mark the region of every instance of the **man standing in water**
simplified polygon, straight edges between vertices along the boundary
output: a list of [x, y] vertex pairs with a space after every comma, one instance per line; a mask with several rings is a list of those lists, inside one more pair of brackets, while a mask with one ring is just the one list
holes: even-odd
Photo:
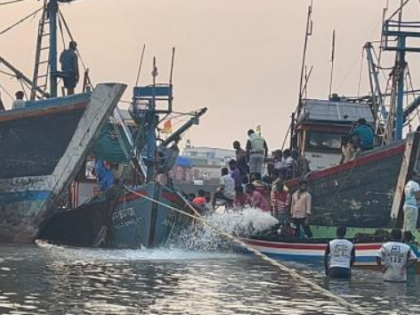
[[345, 239], [346, 231], [346, 227], [342, 226], [337, 228], [336, 236], [337, 234], [337, 239], [330, 241], [327, 246], [324, 257], [325, 274], [332, 278], [337, 278], [346, 279], [351, 277], [351, 268], [354, 264], [356, 255], [355, 250], [353, 243]]
[[300, 234], [302, 226], [307, 237], [312, 237], [312, 233], [309, 224], [309, 218], [311, 214], [312, 198], [308, 191], [308, 182], [305, 180], [299, 180], [299, 189], [293, 194], [292, 198], [291, 209], [291, 213], [292, 221], [296, 228], [295, 232], [295, 236], [299, 238]]
[[380, 268], [383, 274], [384, 281], [389, 282], [407, 282], [407, 269], [414, 264], [417, 260], [415, 253], [411, 249], [409, 245], [402, 243], [402, 232], [398, 229], [394, 229], [391, 233], [392, 241], [387, 243], [382, 246], [377, 255], [377, 264]]
[[246, 151], [249, 158], [249, 166], [251, 175], [255, 173], [259, 173], [262, 174], [264, 163], [264, 161], [268, 154], [268, 147], [265, 139], [255, 133], [254, 130], [249, 130], [248, 133], [249, 139], [246, 146]]
[[405, 200], [403, 208], [404, 216], [403, 231], [415, 231], [417, 227], [418, 213], [418, 203], [420, 199], [420, 186], [418, 182], [420, 178], [419, 174], [415, 170], [409, 176], [410, 180], [407, 183], [404, 189], [405, 196]]

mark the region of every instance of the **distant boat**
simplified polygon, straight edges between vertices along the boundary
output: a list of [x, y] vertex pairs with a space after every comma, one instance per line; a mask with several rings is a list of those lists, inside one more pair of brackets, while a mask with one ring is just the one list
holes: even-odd
[[[59, 206], [71, 183], [80, 168], [98, 133], [116, 106], [126, 87], [121, 84], [100, 84], [91, 92], [64, 97], [57, 97], [58, 80], [57, 61], [57, 38], [58, 2], [71, 2], [62, 0], [52, 0], [44, 3], [38, 35], [34, 81], [29, 80], [24, 74], [15, 68], [3, 58], [0, 58], [2, 64], [15, 73], [16, 77], [31, 87], [31, 101], [26, 102], [24, 108], [0, 112], [0, 158], [1, 162], [0, 175], [0, 243], [29, 243], [35, 240], [45, 222]], [[45, 89], [49, 83], [51, 88], [49, 94]], [[41, 65], [45, 73], [40, 73]], [[39, 86], [42, 79], [45, 85]], [[40, 60], [42, 56], [47, 60]], [[49, 30], [45, 27], [50, 24]], [[39, 100], [35, 98], [47, 98]]]

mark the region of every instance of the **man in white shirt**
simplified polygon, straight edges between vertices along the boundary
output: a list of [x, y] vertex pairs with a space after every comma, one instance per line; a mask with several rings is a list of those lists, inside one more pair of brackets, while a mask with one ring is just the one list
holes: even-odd
[[403, 231], [415, 231], [417, 227], [418, 213], [418, 203], [420, 199], [420, 186], [418, 182], [420, 178], [419, 174], [414, 170], [409, 177], [410, 178], [406, 185], [404, 190], [405, 194], [405, 200], [403, 208], [404, 216]]
[[402, 243], [402, 232], [398, 229], [394, 229], [391, 233], [392, 241], [387, 243], [382, 246], [377, 255], [377, 264], [380, 268], [383, 274], [384, 281], [389, 282], [407, 282], [407, 268], [414, 264], [418, 260], [415, 254], [408, 245]]
[[17, 109], [26, 107], [25, 106], [25, 101], [23, 100], [24, 96], [24, 93], [21, 91], [17, 91], [15, 95], [16, 96], [16, 100], [14, 101], [12, 105], [12, 109]]
[[346, 227], [341, 226], [338, 227], [336, 232], [337, 238], [329, 242], [325, 251], [324, 258], [325, 274], [332, 278], [337, 278], [346, 279], [351, 277], [351, 268], [355, 261], [356, 257], [355, 248], [352, 242], [345, 239], [346, 231]]
[[233, 204], [235, 196], [235, 184], [234, 180], [229, 173], [229, 172], [228, 168], [222, 168], [222, 175], [220, 184], [221, 184], [220, 188], [214, 193], [212, 203], [214, 209], [216, 205], [216, 201], [219, 199], [223, 200], [230, 204]]

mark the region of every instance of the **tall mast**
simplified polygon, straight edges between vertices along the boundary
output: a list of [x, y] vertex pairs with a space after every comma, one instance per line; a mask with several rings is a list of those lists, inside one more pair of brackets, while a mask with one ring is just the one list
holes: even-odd
[[[403, 22], [403, 8], [410, 0], [401, 1], [401, 2], [401, 5], [389, 19], [385, 21], [383, 28], [382, 41], [382, 50], [396, 51], [396, 60], [393, 72], [394, 80], [395, 84], [394, 85], [393, 95], [395, 95], [395, 110], [391, 109], [391, 114], [388, 120], [388, 129], [394, 133], [394, 140], [401, 140], [403, 136], [404, 118], [404, 101], [405, 75], [407, 66], [406, 59], [406, 53], [411, 52], [420, 53], [420, 48], [408, 45], [410, 39], [420, 39], [420, 22]], [[393, 20], [393, 19], [398, 13], [398, 20]], [[392, 113], [395, 112], [395, 120]]]
[[50, 67], [50, 93], [51, 97], [57, 97], [57, 38], [57, 24], [58, 0], [50, 0], [48, 7], [48, 11], [50, 22], [50, 53], [49, 57]]

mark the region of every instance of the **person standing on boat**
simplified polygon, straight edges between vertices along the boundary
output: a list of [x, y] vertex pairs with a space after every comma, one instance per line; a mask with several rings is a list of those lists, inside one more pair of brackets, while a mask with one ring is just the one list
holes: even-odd
[[262, 174], [263, 169], [264, 161], [268, 154], [268, 147], [265, 139], [255, 133], [255, 131], [251, 129], [248, 133], [249, 140], [247, 141], [246, 150], [249, 161], [249, 168], [251, 174], [258, 173]]
[[246, 192], [248, 196], [248, 202], [252, 207], [260, 209], [264, 212], [270, 212], [270, 206], [268, 202], [262, 194], [256, 190], [256, 187], [252, 184], [248, 184], [246, 187]]
[[351, 268], [355, 261], [356, 255], [353, 243], [345, 239], [345, 237], [347, 231], [345, 226], [338, 227], [336, 232], [337, 238], [329, 242], [325, 251], [324, 257], [324, 261], [325, 271], [326, 275], [332, 278], [342, 278], [346, 279], [351, 277]]
[[301, 155], [297, 149], [293, 149], [291, 152], [291, 157], [294, 161], [296, 166], [293, 175], [294, 178], [299, 177], [304, 178], [310, 171], [309, 161], [305, 157]]
[[76, 52], [77, 48], [77, 44], [74, 40], [69, 43], [69, 48], [65, 50], [61, 53], [60, 60], [62, 71], [63, 72], [62, 76], [65, 89], [67, 89], [67, 95], [73, 95], [75, 91], [75, 88], [79, 80], [79, 76], [78, 57]]
[[405, 196], [405, 200], [403, 208], [404, 216], [403, 231], [415, 231], [417, 227], [418, 214], [418, 210], [420, 197], [420, 187], [419, 183], [420, 177], [416, 171], [412, 171], [409, 177], [410, 178], [406, 185], [404, 189]]
[[417, 257], [408, 244], [402, 243], [402, 232], [398, 228], [391, 231], [391, 242], [384, 243], [378, 253], [376, 258], [377, 264], [382, 272], [384, 281], [389, 282], [407, 282], [407, 269], [417, 262]]
[[312, 233], [309, 224], [309, 220], [311, 213], [312, 202], [312, 198], [308, 191], [308, 182], [305, 180], [299, 180], [299, 189], [292, 195], [291, 212], [292, 221], [296, 228], [295, 232], [295, 236], [298, 237], [300, 236], [302, 226], [307, 237], [312, 237]]
[[229, 167], [231, 172], [231, 176], [233, 179], [235, 184], [235, 188], [241, 186], [242, 186], [242, 178], [241, 173], [238, 167], [237, 166], [237, 162], [234, 160], [230, 160], [229, 163]]
[[291, 196], [289, 192], [289, 189], [280, 178], [273, 183], [271, 191], [271, 200], [272, 212], [273, 216], [277, 218], [280, 224], [280, 225], [284, 225], [287, 220], [287, 210], [291, 202]]
[[241, 145], [239, 141], [234, 141], [233, 143], [233, 147], [235, 151], [236, 160], [237, 166], [240, 171], [242, 176], [246, 176], [249, 172], [248, 162], [247, 159], [247, 155], [245, 150], [241, 148]]
[[215, 208], [217, 200], [223, 200], [230, 204], [233, 204], [235, 196], [235, 184], [234, 180], [229, 173], [229, 170], [226, 168], [222, 168], [221, 173], [222, 174], [221, 181], [221, 185], [218, 190], [214, 193], [212, 203], [212, 207]]
[[26, 107], [25, 106], [25, 101], [23, 100], [24, 96], [24, 92], [22, 91], [17, 91], [15, 94], [16, 99], [13, 101], [12, 105], [12, 109], [17, 109]]
[[374, 139], [374, 132], [371, 126], [368, 125], [366, 119], [362, 118], [360, 118], [357, 122], [354, 129], [351, 132], [349, 136], [353, 139], [355, 138], [357, 139], [357, 143], [360, 150], [365, 151], [373, 149]]
[[340, 163], [341, 164], [350, 162], [353, 159], [356, 152], [356, 149], [352, 140], [349, 136], [343, 136], [341, 139], [341, 145], [342, 157]]

